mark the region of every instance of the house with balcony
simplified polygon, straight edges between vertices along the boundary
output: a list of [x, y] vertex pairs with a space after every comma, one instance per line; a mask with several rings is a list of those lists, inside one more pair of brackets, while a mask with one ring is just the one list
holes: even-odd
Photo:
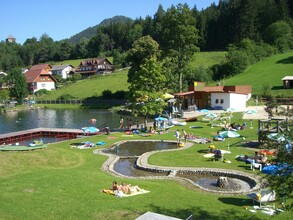
[[73, 66], [69, 64], [62, 64], [60, 65], [53, 65], [51, 71], [53, 76], [59, 75], [64, 79], [66, 79], [70, 77], [74, 74], [75, 70], [74, 66]]
[[52, 66], [48, 64], [38, 64], [40, 65], [35, 65], [31, 67], [28, 71], [23, 74], [25, 75], [27, 82], [29, 91], [33, 93], [37, 92], [38, 90], [45, 89], [49, 91], [55, 89], [56, 80], [52, 75], [52, 71], [51, 73]]
[[82, 61], [78, 67], [76, 68], [75, 73], [78, 73], [82, 75], [82, 78], [87, 78], [91, 76], [93, 76], [97, 74], [103, 74], [112, 73], [115, 69], [114, 65], [106, 58], [93, 58], [95, 59], [91, 59], [83, 61]]

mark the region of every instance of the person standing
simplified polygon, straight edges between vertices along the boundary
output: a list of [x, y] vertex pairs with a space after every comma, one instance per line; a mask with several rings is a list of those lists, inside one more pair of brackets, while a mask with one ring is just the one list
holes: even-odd
[[180, 144], [181, 135], [179, 129], [177, 129], [175, 133], [175, 134], [177, 141], [177, 146], [181, 145]]
[[184, 140], [185, 144], [186, 144], [188, 136], [186, 131], [183, 129], [182, 129]]
[[119, 129], [123, 129], [124, 127], [124, 120], [122, 116], [120, 116], [120, 118], [119, 125], [120, 123]]

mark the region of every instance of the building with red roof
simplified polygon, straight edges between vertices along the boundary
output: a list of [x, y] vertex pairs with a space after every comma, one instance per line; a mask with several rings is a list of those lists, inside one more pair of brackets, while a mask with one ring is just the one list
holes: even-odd
[[221, 109], [226, 110], [230, 108], [237, 110], [241, 110], [246, 108], [246, 103], [251, 97], [252, 89], [251, 85], [245, 85], [223, 86], [206, 86], [204, 82], [194, 82], [194, 84], [189, 87], [187, 92], [176, 93], [175, 97], [181, 100], [182, 106], [183, 108], [187, 109], [191, 106], [195, 107], [195, 106], [199, 109]]
[[28, 85], [29, 91], [33, 92], [34, 93], [39, 90], [44, 89], [49, 90], [47, 91], [54, 90], [55, 88], [56, 79], [52, 76], [51, 70], [52, 66], [48, 64], [39, 64], [32, 66], [26, 73], [25, 71], [25, 75]]

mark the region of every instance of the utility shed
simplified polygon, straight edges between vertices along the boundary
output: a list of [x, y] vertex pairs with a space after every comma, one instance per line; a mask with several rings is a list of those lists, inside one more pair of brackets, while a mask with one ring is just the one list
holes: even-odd
[[282, 78], [283, 83], [283, 87], [286, 88], [293, 88], [293, 76], [284, 76], [286, 77]]

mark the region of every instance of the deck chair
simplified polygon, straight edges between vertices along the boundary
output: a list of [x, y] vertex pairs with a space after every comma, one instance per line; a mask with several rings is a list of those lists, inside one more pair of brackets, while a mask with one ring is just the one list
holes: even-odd
[[254, 202], [258, 202], [260, 204], [260, 208], [261, 208], [263, 203], [271, 202], [276, 200], [276, 192], [272, 190], [263, 190], [257, 193], [252, 193], [247, 195], [249, 198], [253, 200], [253, 205], [254, 203]]

